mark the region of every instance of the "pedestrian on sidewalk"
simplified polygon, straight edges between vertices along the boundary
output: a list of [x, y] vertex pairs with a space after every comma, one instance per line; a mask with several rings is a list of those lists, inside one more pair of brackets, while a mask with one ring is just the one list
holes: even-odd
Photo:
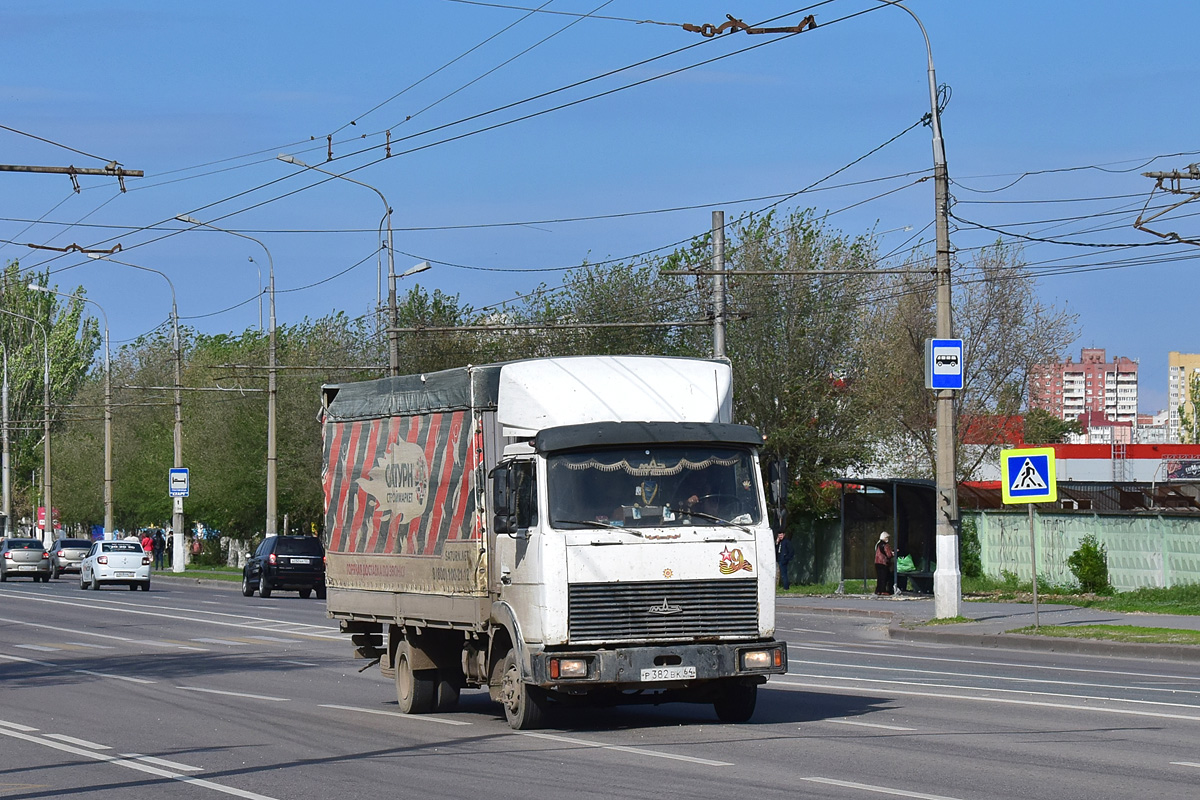
[[879, 539], [875, 547], [875, 554], [874, 561], [877, 580], [875, 590], [875, 595], [893, 595], [893, 564], [894, 552], [890, 545], [890, 534], [885, 531], [880, 533]]
[[161, 529], [156, 529], [153, 538], [153, 545], [154, 567], [157, 571], [163, 569], [164, 554], [166, 547], [166, 539]]
[[776, 550], [778, 569], [782, 589], [786, 591], [790, 588], [789, 566], [790, 562], [794, 556], [794, 547], [783, 531], [777, 535], [776, 544]]

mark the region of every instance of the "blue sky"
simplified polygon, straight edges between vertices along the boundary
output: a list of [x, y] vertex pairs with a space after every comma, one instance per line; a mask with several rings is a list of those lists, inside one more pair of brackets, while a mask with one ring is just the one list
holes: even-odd
[[[60, 288], [80, 286], [109, 313], [114, 343], [142, 334], [167, 318], [170, 299], [164, 280], [144, 272], [24, 245], [122, 247], [121, 259], [170, 274], [186, 323], [205, 331], [240, 331], [258, 324], [256, 264], [266, 260], [254, 243], [220, 233], [188, 231], [172, 217], [185, 214], [262, 239], [275, 261], [281, 323], [341, 311], [368, 314], [377, 302], [377, 232], [384, 205], [373, 191], [278, 162], [280, 151], [352, 176], [382, 191], [393, 209], [397, 271], [428, 259], [435, 267], [412, 279], [485, 307], [562, 278], [562, 271], [585, 260], [628, 259], [673, 246], [707, 230], [714, 208], [730, 219], [809, 186], [894, 137], [928, 112], [925, 51], [917, 24], [901, 11], [871, 0], [835, 0], [810, 7], [820, 27], [791, 38], [737, 34], [707, 40], [678, 25], [723, 22], [729, 12], [751, 24], [806, 7], [801, 3], [554, 0], [540, 13], [447, 0], [392, 2], [8, 2], [0, 26], [0, 163], [97, 167], [112, 159], [147, 174], [122, 195], [111, 178], [82, 177], [77, 195], [66, 176], [3, 173], [0, 257], [51, 269]], [[1200, 352], [1194, 317], [1194, 246], [1110, 247], [1155, 241], [1131, 225], [1154, 184], [1142, 171], [1180, 169], [1200, 160], [1195, 60], [1183, 37], [1200, 23], [1200, 3], [910, 0], [930, 35], [939, 80], [954, 91], [942, 119], [957, 216], [1013, 235], [1038, 271], [1041, 296], [1080, 315], [1080, 346], [1097, 346], [1141, 361], [1141, 407], [1149, 413], [1164, 406], [1167, 351]], [[932, 185], [914, 182], [932, 166], [929, 130], [921, 126], [785, 207], [814, 207], [846, 234], [879, 231], [885, 250], [932, 231]], [[999, 235], [959, 221], [951, 237], [964, 256]], [[1200, 200], [1175, 212], [1163, 228], [1196, 237]], [[626, 67], [630, 69], [472, 120], [468, 118]], [[566, 103], [575, 104], [489, 130], [480, 129]], [[335, 161], [324, 165], [330, 134]], [[382, 158], [389, 129], [393, 156]]]

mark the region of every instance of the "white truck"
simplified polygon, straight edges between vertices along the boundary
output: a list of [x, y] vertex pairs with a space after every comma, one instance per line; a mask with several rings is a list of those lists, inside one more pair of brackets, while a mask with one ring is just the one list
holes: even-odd
[[[643, 356], [583, 356], [519, 361], [323, 387], [323, 413], [328, 612], [352, 638], [358, 657], [379, 660], [384, 674], [394, 676], [399, 707], [406, 714], [453, 709], [462, 687], [488, 687], [514, 729], [537, 728], [550, 706], [684, 701], [712, 703], [720, 720], [738, 722], [752, 717], [759, 685], [787, 667], [786, 643], [774, 639], [775, 556], [758, 455], [762, 437], [753, 427], [732, 424], [731, 369], [725, 361]], [[773, 503], [781, 504], [783, 483], [772, 467]]]

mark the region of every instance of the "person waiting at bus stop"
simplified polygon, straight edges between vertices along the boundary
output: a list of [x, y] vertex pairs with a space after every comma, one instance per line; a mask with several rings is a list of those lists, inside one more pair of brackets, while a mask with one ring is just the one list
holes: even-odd
[[890, 534], [885, 531], [880, 533], [879, 539], [875, 547], [875, 554], [874, 561], [877, 580], [874, 595], [889, 595], [893, 594], [892, 580], [893, 576], [892, 566], [894, 553], [890, 545]]

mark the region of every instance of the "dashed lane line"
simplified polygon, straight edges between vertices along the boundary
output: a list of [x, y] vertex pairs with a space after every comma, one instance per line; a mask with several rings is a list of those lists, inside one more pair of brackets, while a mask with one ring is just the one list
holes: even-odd
[[318, 707], [324, 708], [385, 716], [398, 717], [419, 722], [428, 722], [456, 726], [470, 725], [473, 723], [422, 714], [407, 714], [376, 709], [372, 709], [330, 704], [322, 704]]
[[860, 783], [836, 779], [813, 776], [811, 777], [800, 777], [799, 780], [844, 788], [855, 789], [868, 792], [893, 796], [912, 798], [919, 800], [956, 800], [958, 799], [944, 796], [890, 787]]
[[43, 735], [47, 738], [96, 750], [110, 750], [113, 749], [109, 746], [70, 736], [63, 734], [49, 733]]
[[734, 766], [729, 762], [725, 762], [684, 755], [629, 746], [608, 744], [551, 734], [516, 731], [517, 734], [534, 738], [560, 742], [587, 747], [605, 749], [651, 757], [682, 761], [709, 766], [716, 766], [721, 767]]
[[13, 724], [0, 721], [0, 735], [25, 741], [69, 753], [163, 778], [173, 780], [246, 800], [279, 800], [269, 796], [232, 787], [166, 769], [140, 759], [133, 759], [101, 752], [26, 732], [14, 729]]
[[911, 732], [917, 730], [913, 728], [893, 725], [875, 723], [871, 723], [862, 721], [845, 719], [828, 719], [824, 722], [854, 726], [903, 732]]
[[273, 696], [267, 696], [248, 693], [244, 693], [196, 687], [182, 686], [177, 686], [176, 689], [185, 691], [235, 697], [260, 700], [274, 702], [288, 702], [289, 698]]
[[135, 759], [169, 769], [181, 772], [188, 772], [203, 771], [203, 767], [196, 767], [157, 757], [133, 753], [121, 754], [123, 758]]

